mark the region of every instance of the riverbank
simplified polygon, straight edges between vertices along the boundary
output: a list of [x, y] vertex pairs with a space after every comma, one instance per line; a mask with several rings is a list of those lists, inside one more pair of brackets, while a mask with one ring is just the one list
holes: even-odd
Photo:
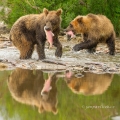
[[46, 59], [42, 61], [38, 60], [38, 56], [36, 50], [37, 49], [35, 49], [31, 59], [25, 60], [20, 60], [19, 57], [19, 52], [12, 44], [9, 40], [9, 33], [0, 34], [0, 61], [6, 65], [5, 69], [14, 69], [17, 67], [23, 68], [26, 69], [37, 69], [56, 70], [62, 70], [71, 69], [95, 72], [99, 73], [104, 72], [120, 73], [120, 40], [118, 39], [116, 39], [116, 52], [115, 56], [110, 56], [108, 53], [108, 49], [106, 45], [99, 44], [97, 48], [96, 53], [92, 54], [88, 53], [86, 50], [82, 50], [78, 52], [76, 52], [72, 51], [72, 47], [77, 43], [80, 42], [81, 38], [82, 37], [78, 36], [70, 41], [68, 41], [66, 40], [66, 36], [59, 36], [59, 38], [63, 46], [63, 54], [62, 58], [56, 58], [54, 54], [55, 52], [55, 48], [49, 49], [48, 45], [47, 43], [45, 47]]

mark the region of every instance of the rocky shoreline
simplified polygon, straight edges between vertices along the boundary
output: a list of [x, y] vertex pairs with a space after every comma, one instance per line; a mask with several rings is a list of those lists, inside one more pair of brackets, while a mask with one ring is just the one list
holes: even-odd
[[85, 51], [87, 50], [82, 50], [78, 52], [76, 52], [72, 51], [72, 47], [82, 39], [80, 38], [82, 37], [78, 36], [70, 41], [68, 42], [65, 35], [59, 36], [59, 38], [63, 46], [63, 54], [62, 58], [59, 59], [54, 57], [55, 48], [49, 49], [47, 43], [45, 51], [47, 59], [46, 59], [42, 61], [38, 60], [38, 56], [35, 49], [33, 54], [32, 59], [24, 60], [20, 60], [19, 57], [19, 52], [12, 44], [9, 40], [9, 32], [8, 28], [6, 31], [6, 27], [1, 27], [0, 32], [0, 70], [9, 70], [14, 69], [17, 67], [19, 67], [25, 69], [44, 69], [53, 71], [68, 70], [68, 69], [88, 72], [101, 73], [115, 73], [120, 74], [120, 39], [116, 39], [116, 52], [115, 56], [112, 56], [108, 55], [108, 49], [106, 45], [101, 45], [103, 44], [98, 45], [97, 49], [95, 54], [90, 54]]

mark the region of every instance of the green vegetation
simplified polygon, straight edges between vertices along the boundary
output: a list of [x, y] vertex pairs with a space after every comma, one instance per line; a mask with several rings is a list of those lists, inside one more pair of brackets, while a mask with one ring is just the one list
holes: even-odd
[[62, 20], [62, 28], [65, 28], [69, 23], [72, 19], [78, 15], [85, 15], [89, 13], [99, 14], [103, 14], [107, 16], [112, 22], [115, 28], [116, 33], [119, 37], [120, 35], [120, 0], [7, 0], [7, 5], [10, 9], [11, 7], [11, 11], [7, 19], [5, 19], [6, 23], [8, 23], [10, 26], [11, 27], [12, 25], [20, 16], [33, 13], [38, 13], [42, 12], [43, 8], [46, 8], [50, 10], [55, 10], [59, 8], [61, 8], [63, 9]]

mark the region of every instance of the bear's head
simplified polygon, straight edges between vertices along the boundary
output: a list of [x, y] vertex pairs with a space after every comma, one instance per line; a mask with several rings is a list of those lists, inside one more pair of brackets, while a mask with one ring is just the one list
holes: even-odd
[[77, 16], [75, 19], [70, 22], [69, 26], [65, 29], [66, 33], [72, 37], [74, 34], [86, 33], [88, 30], [90, 23], [90, 19], [86, 16]]
[[44, 12], [46, 19], [45, 17], [45, 22], [46, 26], [45, 24], [45, 30], [51, 31], [49, 30], [53, 31], [59, 28], [61, 23], [61, 17], [60, 17], [62, 13], [62, 9], [58, 9], [57, 11], [48, 11], [45, 7], [43, 10], [43, 14]]
[[61, 20], [61, 16], [60, 18], [62, 11], [62, 9], [58, 9], [57, 11], [49, 11], [45, 8], [44, 7], [43, 12], [45, 15], [45, 24], [44, 29], [46, 36], [46, 38], [50, 44], [50, 47], [52, 47], [53, 43], [53, 36], [58, 35], [60, 31]]

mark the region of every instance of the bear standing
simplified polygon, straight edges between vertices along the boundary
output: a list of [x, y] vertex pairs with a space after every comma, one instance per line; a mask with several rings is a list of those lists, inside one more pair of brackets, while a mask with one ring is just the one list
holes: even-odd
[[60, 57], [62, 56], [62, 46], [58, 39], [58, 35], [60, 31], [61, 19], [60, 15], [61, 16], [62, 11], [63, 10], [59, 9], [56, 11], [48, 11], [45, 7], [43, 10], [43, 13], [39, 14], [32, 14], [23, 16], [18, 19], [14, 24], [11, 29], [10, 34], [10, 39], [17, 48], [19, 49], [20, 53], [20, 59], [27, 59], [31, 58], [34, 48], [35, 43], [37, 46], [37, 52], [40, 60], [41, 59], [45, 59], [45, 54], [44, 50], [46, 39], [48, 39], [48, 41], [50, 44], [50, 46], [53, 45], [56, 47], [57, 47], [55, 54], [55, 56]]
[[89, 53], [90, 52], [95, 52], [95, 48], [96, 48], [98, 43], [104, 43], [102, 42], [106, 43], [109, 49], [109, 53], [110, 55], [114, 55], [115, 53], [115, 33], [114, 28], [111, 22], [106, 16], [102, 15], [89, 14], [85, 16], [77, 16], [73, 21], [72, 20], [70, 24], [66, 29], [67, 34], [71, 35], [72, 37], [73, 35], [73, 33], [81, 33], [83, 37], [83, 42], [80, 43], [75, 45], [73, 48], [76, 52], [77, 51], [84, 49], [87, 49]]

